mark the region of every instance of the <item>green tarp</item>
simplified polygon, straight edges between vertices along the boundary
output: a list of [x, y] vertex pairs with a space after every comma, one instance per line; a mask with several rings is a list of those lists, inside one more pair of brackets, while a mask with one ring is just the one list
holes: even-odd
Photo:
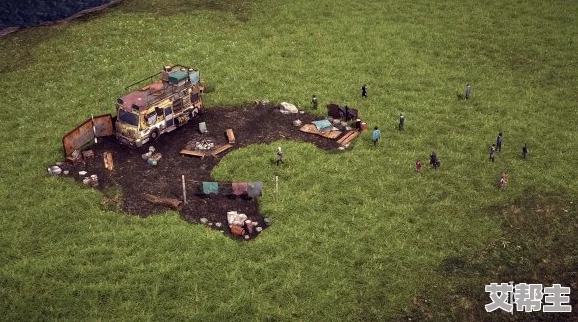
[[218, 182], [203, 182], [202, 185], [202, 189], [204, 194], [218, 194]]

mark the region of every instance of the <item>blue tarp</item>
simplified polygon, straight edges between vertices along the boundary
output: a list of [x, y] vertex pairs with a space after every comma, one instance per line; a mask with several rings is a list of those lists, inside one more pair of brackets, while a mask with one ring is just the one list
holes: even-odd
[[202, 185], [202, 189], [204, 194], [209, 194], [213, 193], [214, 194], [218, 194], [218, 182], [203, 182]]
[[198, 82], [199, 84], [200, 76], [198, 71], [194, 71], [189, 74], [189, 77], [191, 84], [196, 85]]
[[322, 120], [318, 121], [314, 121], [312, 123], [318, 128], [316, 129], [320, 131], [327, 128], [331, 128], [332, 126], [331, 122], [328, 120]]

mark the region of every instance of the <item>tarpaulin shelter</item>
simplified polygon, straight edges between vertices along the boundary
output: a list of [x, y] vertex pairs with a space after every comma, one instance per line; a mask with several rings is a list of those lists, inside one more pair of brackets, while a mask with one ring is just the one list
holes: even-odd
[[312, 122], [316, 127], [318, 131], [322, 131], [329, 130], [332, 128], [332, 125], [330, 121], [328, 120], [321, 120], [319, 121], [314, 121]]
[[243, 195], [243, 194], [247, 193], [248, 189], [248, 183], [246, 182], [233, 182], [232, 185], [232, 190], [234, 195], [239, 196]]
[[202, 190], [204, 194], [218, 194], [219, 189], [218, 184], [218, 182], [202, 182]]
[[263, 182], [249, 182], [247, 186], [247, 192], [248, 196], [252, 198], [261, 196], [262, 192], [263, 184]]

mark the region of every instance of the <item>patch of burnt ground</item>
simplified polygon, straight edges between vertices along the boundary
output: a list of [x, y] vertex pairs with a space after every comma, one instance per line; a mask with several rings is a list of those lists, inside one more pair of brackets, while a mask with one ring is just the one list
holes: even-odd
[[[186, 177], [187, 201], [179, 211], [181, 218], [191, 223], [200, 223], [202, 218], [206, 218], [213, 229], [218, 229], [235, 239], [244, 239], [244, 237], [231, 234], [227, 221], [227, 211], [234, 211], [246, 214], [248, 219], [264, 229], [268, 226], [259, 210], [258, 198], [238, 197], [232, 194], [232, 190], [227, 183], [220, 185], [219, 195], [203, 195], [201, 189], [202, 181], [215, 181], [211, 176], [211, 171], [226, 154], [234, 150], [258, 143], [270, 143], [282, 139], [309, 142], [326, 151], [338, 151], [339, 144], [334, 140], [299, 131], [299, 127], [293, 125], [293, 120], [300, 119], [304, 124], [317, 119], [310, 114], [283, 114], [274, 106], [253, 105], [253, 106], [208, 108], [204, 113], [184, 126], [159, 137], [156, 142], [134, 149], [121, 145], [112, 137], [103, 138], [89, 148], [94, 152], [94, 157], [86, 159], [84, 163], [74, 165], [67, 162], [61, 165], [61, 169], [69, 171], [69, 175], [81, 182], [85, 176], [79, 176], [78, 171], [86, 171], [88, 176], [96, 173], [99, 179], [97, 189], [103, 191], [105, 198], [103, 202], [106, 206], [112, 206], [125, 213], [144, 217], [165, 212], [169, 208], [149, 202], [145, 199], [146, 193], [158, 197], [182, 200], [182, 174]], [[203, 158], [180, 155], [180, 151], [191, 141], [198, 141], [209, 138], [217, 145], [227, 144], [226, 129], [233, 129], [236, 139], [232, 148], [214, 157], [209, 155]], [[148, 151], [151, 144], [162, 156], [156, 166], [149, 166], [141, 156]], [[114, 168], [111, 172], [104, 168], [104, 152], [112, 152]], [[198, 130], [200, 122], [205, 122], [210, 133], [201, 134]], [[254, 230], [249, 239], [257, 236], [258, 232]]]
[[[578, 201], [572, 193], [565, 191], [546, 192], [535, 189], [528, 189], [518, 198], [507, 204], [491, 206], [483, 211], [487, 216], [500, 221], [503, 234], [481, 249], [448, 257], [441, 261], [437, 271], [447, 276], [449, 282], [445, 285], [432, 286], [421, 295], [425, 300], [414, 303], [411, 313], [399, 320], [406, 321], [557, 321], [578, 322]], [[545, 288], [557, 284], [570, 288], [569, 299], [564, 305], [570, 305], [571, 309], [570, 313], [536, 311], [532, 312], [516, 311], [516, 305], [512, 314], [501, 310], [486, 312], [485, 305], [491, 303], [489, 293], [485, 292], [485, 285], [492, 283], [510, 283], [542, 284]], [[541, 305], [547, 305], [544, 298]]]

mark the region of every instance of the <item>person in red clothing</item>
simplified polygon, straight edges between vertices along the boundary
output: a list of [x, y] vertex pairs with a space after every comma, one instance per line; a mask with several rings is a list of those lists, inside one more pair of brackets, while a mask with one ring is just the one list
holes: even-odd
[[422, 160], [417, 160], [415, 166], [415, 170], [418, 172], [420, 172], [421, 168], [422, 170], [423, 165], [421, 161]]

